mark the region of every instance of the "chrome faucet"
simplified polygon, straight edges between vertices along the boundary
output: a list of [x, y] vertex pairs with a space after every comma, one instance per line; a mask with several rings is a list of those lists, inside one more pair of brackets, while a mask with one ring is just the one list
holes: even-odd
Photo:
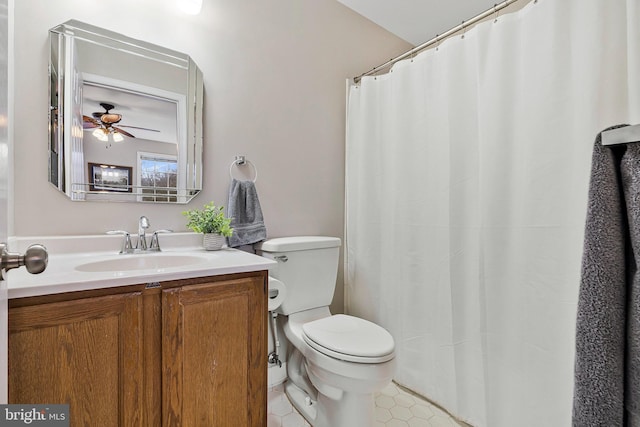
[[150, 226], [150, 222], [146, 216], [141, 216], [139, 220], [138, 239], [134, 248], [131, 240], [130, 233], [126, 231], [120, 230], [107, 231], [107, 234], [120, 234], [125, 236], [120, 254], [129, 254], [143, 252], [159, 252], [161, 251], [158, 234], [163, 233], [170, 233], [173, 231], [164, 229], [155, 231], [152, 236], [150, 245], [147, 244], [146, 231]]
[[147, 249], [146, 233], [146, 229], [148, 229], [150, 225], [148, 218], [145, 216], [141, 216], [139, 219], [138, 240], [137, 243], [136, 248], [142, 251], [146, 251]]

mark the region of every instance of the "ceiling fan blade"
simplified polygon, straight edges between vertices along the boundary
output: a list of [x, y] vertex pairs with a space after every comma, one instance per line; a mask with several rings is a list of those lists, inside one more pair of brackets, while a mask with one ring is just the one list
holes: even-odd
[[100, 122], [88, 116], [83, 115], [83, 128], [85, 129], [89, 129], [99, 127], [101, 126]]
[[119, 128], [114, 126], [115, 127], [111, 127], [117, 132], [120, 133], [125, 136], [132, 137], [130, 138], [135, 138], [135, 136]]
[[159, 130], [153, 129], [140, 127], [134, 126], [123, 125], [119, 125], [119, 127], [123, 127], [132, 128], [149, 131], [156, 132], [162, 132]]

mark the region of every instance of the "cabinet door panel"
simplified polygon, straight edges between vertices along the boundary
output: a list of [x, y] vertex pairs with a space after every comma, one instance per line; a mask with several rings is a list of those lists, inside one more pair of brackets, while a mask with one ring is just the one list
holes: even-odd
[[141, 425], [140, 396], [142, 385], [142, 321], [140, 292], [11, 308], [9, 314], [9, 403], [70, 403], [70, 426], [98, 425], [103, 426], [128, 426]]
[[265, 286], [263, 277], [251, 277], [242, 279], [170, 289], [163, 292], [163, 425], [208, 426], [212, 427], [245, 426], [264, 426], [266, 419], [266, 327]]

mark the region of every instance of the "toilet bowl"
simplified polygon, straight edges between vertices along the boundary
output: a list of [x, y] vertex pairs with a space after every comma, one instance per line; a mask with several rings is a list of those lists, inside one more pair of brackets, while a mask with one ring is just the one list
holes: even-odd
[[[289, 381], [285, 386], [285, 390], [293, 404], [313, 426], [354, 427], [369, 427], [374, 425], [374, 401], [373, 394], [391, 382], [395, 371], [394, 342], [388, 332], [379, 326], [365, 320], [350, 316], [340, 315], [331, 315], [327, 307], [290, 315], [284, 327], [285, 335], [301, 358], [289, 357], [288, 371]], [[306, 374], [313, 388], [309, 390], [298, 378]]]
[[395, 371], [395, 348], [392, 336], [382, 327], [366, 320], [342, 314], [331, 315], [329, 308], [335, 287], [340, 240], [332, 237], [306, 236], [267, 240], [258, 246], [258, 254], [277, 260], [278, 268], [270, 273], [283, 283], [287, 291], [287, 296], [276, 311], [283, 315], [282, 328], [289, 345], [286, 359], [287, 375], [285, 391], [291, 402], [313, 427], [371, 427], [374, 423], [374, 393], [389, 384]]

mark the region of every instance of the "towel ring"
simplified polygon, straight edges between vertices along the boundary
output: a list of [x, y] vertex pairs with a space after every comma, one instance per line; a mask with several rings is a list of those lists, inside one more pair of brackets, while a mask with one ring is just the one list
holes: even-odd
[[246, 160], [244, 156], [236, 156], [236, 158], [231, 164], [229, 170], [230, 178], [235, 179], [232, 172], [233, 170], [234, 165], [240, 166], [243, 165], [248, 164], [252, 166], [254, 170], [254, 177], [252, 180], [253, 183], [255, 183], [257, 179], [258, 174], [256, 166], [250, 161]]

